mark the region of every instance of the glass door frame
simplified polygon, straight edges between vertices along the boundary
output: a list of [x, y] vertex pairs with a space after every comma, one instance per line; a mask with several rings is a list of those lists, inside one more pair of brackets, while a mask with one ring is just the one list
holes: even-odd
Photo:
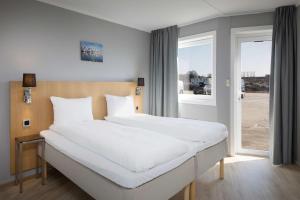
[[[269, 151], [258, 150], [252, 149], [242, 148], [242, 119], [241, 114], [242, 116], [241, 101], [241, 44], [244, 42], [263, 41], [267, 41], [272, 40], [272, 26], [266, 26], [262, 27], [252, 27], [244, 28], [232, 29], [231, 34], [231, 54], [232, 59], [231, 60], [232, 64], [231, 73], [232, 78], [231, 91], [231, 128], [233, 135], [230, 139], [230, 155], [239, 154], [246, 154], [262, 156], [269, 156]], [[270, 140], [270, 144], [270, 148], [272, 145]]]

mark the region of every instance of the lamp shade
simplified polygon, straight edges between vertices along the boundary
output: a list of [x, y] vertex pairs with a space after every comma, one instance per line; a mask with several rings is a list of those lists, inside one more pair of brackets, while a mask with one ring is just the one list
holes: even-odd
[[23, 82], [22, 86], [25, 87], [36, 87], [36, 76], [37, 75], [33, 74], [24, 73], [23, 76]]
[[138, 86], [144, 86], [144, 78], [138, 78], [137, 85]]

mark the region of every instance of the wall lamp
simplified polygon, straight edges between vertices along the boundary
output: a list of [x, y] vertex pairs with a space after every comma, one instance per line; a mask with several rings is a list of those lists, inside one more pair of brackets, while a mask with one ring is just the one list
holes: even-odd
[[144, 78], [138, 78], [137, 82], [136, 93], [137, 96], [141, 95], [142, 91], [142, 87], [144, 87]]
[[23, 100], [25, 103], [30, 104], [32, 102], [31, 89], [32, 87], [36, 87], [36, 75], [31, 73], [32, 74], [26, 73], [24, 73], [23, 76], [23, 83], [22, 85], [24, 89], [24, 93]]

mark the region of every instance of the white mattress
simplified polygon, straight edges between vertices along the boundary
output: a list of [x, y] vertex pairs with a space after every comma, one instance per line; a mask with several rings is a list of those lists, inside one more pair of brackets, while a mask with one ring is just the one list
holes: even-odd
[[103, 157], [80, 146], [76, 144], [62, 136], [52, 131], [47, 130], [41, 132], [41, 136], [45, 137], [46, 143], [52, 146], [64, 154], [69, 157], [92, 170], [97, 173], [119, 185], [125, 188], [135, 188], [165, 173], [177, 167], [193, 156], [196, 148], [195, 144], [189, 144], [189, 151], [183, 155], [173, 160], [163, 164], [157, 166], [147, 171], [136, 173], [138, 172], [133, 172], [115, 163], [108, 160]]
[[92, 120], [76, 123], [72, 123], [68, 125], [51, 125], [49, 129], [50, 130], [63, 136], [67, 139], [97, 154], [102, 156], [111, 161], [114, 162], [123, 167], [134, 172], [140, 172], [145, 171], [172, 160], [186, 153], [189, 149], [187, 145], [183, 142], [181, 140], [144, 129], [140, 129], [121, 125], [103, 120]]

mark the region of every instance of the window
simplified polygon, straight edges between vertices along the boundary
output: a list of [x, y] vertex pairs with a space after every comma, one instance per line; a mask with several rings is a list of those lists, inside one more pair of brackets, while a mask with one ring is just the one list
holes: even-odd
[[216, 88], [215, 85], [215, 73], [216, 41], [215, 32], [210, 32], [208, 33], [181, 38], [179, 39], [178, 48], [178, 86], [179, 102], [181, 103], [202, 104], [215, 105], [216, 100], [215, 99]]

